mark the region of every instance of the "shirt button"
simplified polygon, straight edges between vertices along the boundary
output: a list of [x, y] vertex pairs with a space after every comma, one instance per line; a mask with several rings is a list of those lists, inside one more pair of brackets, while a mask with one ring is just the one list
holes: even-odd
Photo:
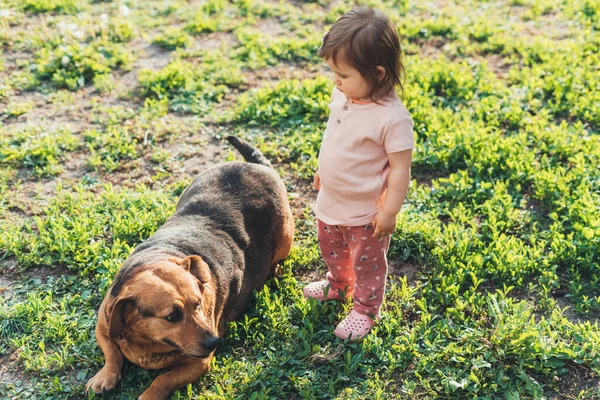
[[340, 124], [341, 122], [341, 121], [339, 118], [337, 121], [337, 124]]
[[343, 109], [344, 111], [348, 109], [348, 106], [344, 106]]

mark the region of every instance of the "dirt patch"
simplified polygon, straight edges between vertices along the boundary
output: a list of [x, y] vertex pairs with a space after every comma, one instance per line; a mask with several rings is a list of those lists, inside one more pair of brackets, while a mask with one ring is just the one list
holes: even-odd
[[506, 80], [508, 78], [508, 74], [510, 70], [514, 64], [502, 56], [497, 54], [488, 54], [485, 59], [491, 71], [495, 73], [496, 76], [500, 79]]
[[17, 260], [13, 256], [8, 258], [0, 261], [0, 295], [5, 300], [11, 297], [13, 292], [13, 287], [16, 283], [15, 273], [18, 264]]
[[282, 80], [297, 80], [301, 81], [307, 79], [313, 79], [319, 76], [327, 76], [327, 73], [323, 67], [319, 68], [307, 68], [301, 63], [283, 63], [276, 66], [266, 67], [251, 73], [245, 72], [246, 79], [245, 84], [252, 88], [253, 87], [260, 87], [265, 85], [265, 83], [278, 82]]
[[183, 166], [186, 173], [191, 174], [197, 174], [209, 167], [222, 161], [227, 150], [223, 148], [223, 144], [215, 139], [212, 143], [208, 143], [199, 148], [194, 151], [195, 154], [183, 161]]
[[593, 312], [588, 315], [583, 315], [576, 312], [574, 308], [574, 304], [566, 297], [557, 297], [555, 299], [558, 307], [562, 309], [564, 317], [573, 323], [583, 323], [587, 322], [594, 323], [600, 323], [600, 315], [597, 313], [593, 313]]
[[3, 391], [3, 387], [9, 385], [13, 385], [19, 381], [22, 387], [25, 387], [29, 384], [22, 369], [18, 367], [18, 350], [9, 355], [4, 355], [0, 356], [0, 396], [4, 395]]
[[270, 18], [272, 19], [268, 19], [260, 20], [257, 25], [257, 29], [262, 33], [268, 35], [272, 37], [275, 36], [279, 36], [288, 32], [282, 26], [278, 20]]
[[598, 399], [600, 395], [600, 380], [592, 372], [589, 368], [569, 361], [567, 365], [568, 372], [554, 378], [557, 382], [560, 389], [555, 391], [547, 390], [544, 394], [550, 398], [555, 399], [574, 399], [583, 398], [578, 395], [584, 390], [596, 394], [585, 398]]
[[39, 265], [30, 267], [24, 270], [19, 270], [19, 264], [16, 258], [12, 256], [0, 261], [0, 287], [5, 288], [5, 292], [10, 291], [12, 287], [25, 280], [32, 279], [38, 279], [42, 281], [47, 281], [49, 277], [58, 278], [65, 275], [74, 276], [78, 274], [76, 272], [63, 268], [55, 268], [45, 265]]
[[130, 71], [120, 74], [116, 73], [115, 79], [118, 90], [123, 90], [127, 93], [135, 92], [139, 86], [138, 75], [142, 69], [148, 69], [153, 71], [157, 71], [165, 67], [169, 64], [171, 57], [171, 51], [152, 44], [144, 42], [143, 44], [134, 44], [138, 49], [137, 51], [139, 55], [133, 67]]
[[198, 50], [202, 49], [211, 50], [215, 50], [219, 49], [223, 46], [227, 49], [233, 48], [237, 46], [239, 42], [237, 38], [234, 34], [223, 32], [216, 32], [209, 34], [200, 36], [195, 38], [193, 45], [191, 47], [192, 50]]
[[409, 286], [414, 286], [417, 279], [417, 275], [422, 270], [417, 266], [400, 262], [392, 259], [390, 259], [389, 262], [388, 274], [392, 277], [392, 281], [396, 281], [401, 278], [406, 277]]

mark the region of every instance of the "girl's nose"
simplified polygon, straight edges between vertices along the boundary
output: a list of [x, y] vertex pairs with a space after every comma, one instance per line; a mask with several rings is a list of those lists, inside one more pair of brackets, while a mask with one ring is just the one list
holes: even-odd
[[340, 82], [339, 77], [338, 79], [335, 75], [332, 77], [332, 81], [335, 85], [339, 85]]

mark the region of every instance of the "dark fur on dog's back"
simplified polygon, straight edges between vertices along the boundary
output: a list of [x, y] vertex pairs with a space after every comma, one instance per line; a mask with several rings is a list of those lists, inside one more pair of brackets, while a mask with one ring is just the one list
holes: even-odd
[[[219, 293], [232, 302], [244, 304], [253, 290], [261, 287], [269, 276], [263, 266], [271, 263], [277, 240], [282, 234], [276, 227], [283, 226], [280, 220], [285, 214], [273, 188], [279, 186], [284, 194], [284, 188], [268, 160], [254, 147], [240, 139], [231, 136], [226, 139], [251, 163], [233, 162], [209, 169], [200, 174], [181, 195], [175, 212], [157, 232], [136, 248], [116, 276], [111, 291], [111, 296], [116, 296], [124, 283], [137, 267], [149, 264], [167, 253], [175, 257], [185, 257], [191, 255], [201, 256], [221, 283], [229, 282], [219, 288]], [[244, 310], [237, 310], [231, 315], [224, 316], [227, 321], [234, 319]], [[235, 266], [245, 265], [245, 269], [236, 270]]]

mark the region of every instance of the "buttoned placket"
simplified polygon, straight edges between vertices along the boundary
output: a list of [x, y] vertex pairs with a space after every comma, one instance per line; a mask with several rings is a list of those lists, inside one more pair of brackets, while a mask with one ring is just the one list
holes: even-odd
[[[341, 124], [341, 112], [338, 112], [336, 123], [339, 125]], [[348, 102], [346, 102], [342, 108], [342, 110], [341, 111], [347, 111], [348, 109]]]

